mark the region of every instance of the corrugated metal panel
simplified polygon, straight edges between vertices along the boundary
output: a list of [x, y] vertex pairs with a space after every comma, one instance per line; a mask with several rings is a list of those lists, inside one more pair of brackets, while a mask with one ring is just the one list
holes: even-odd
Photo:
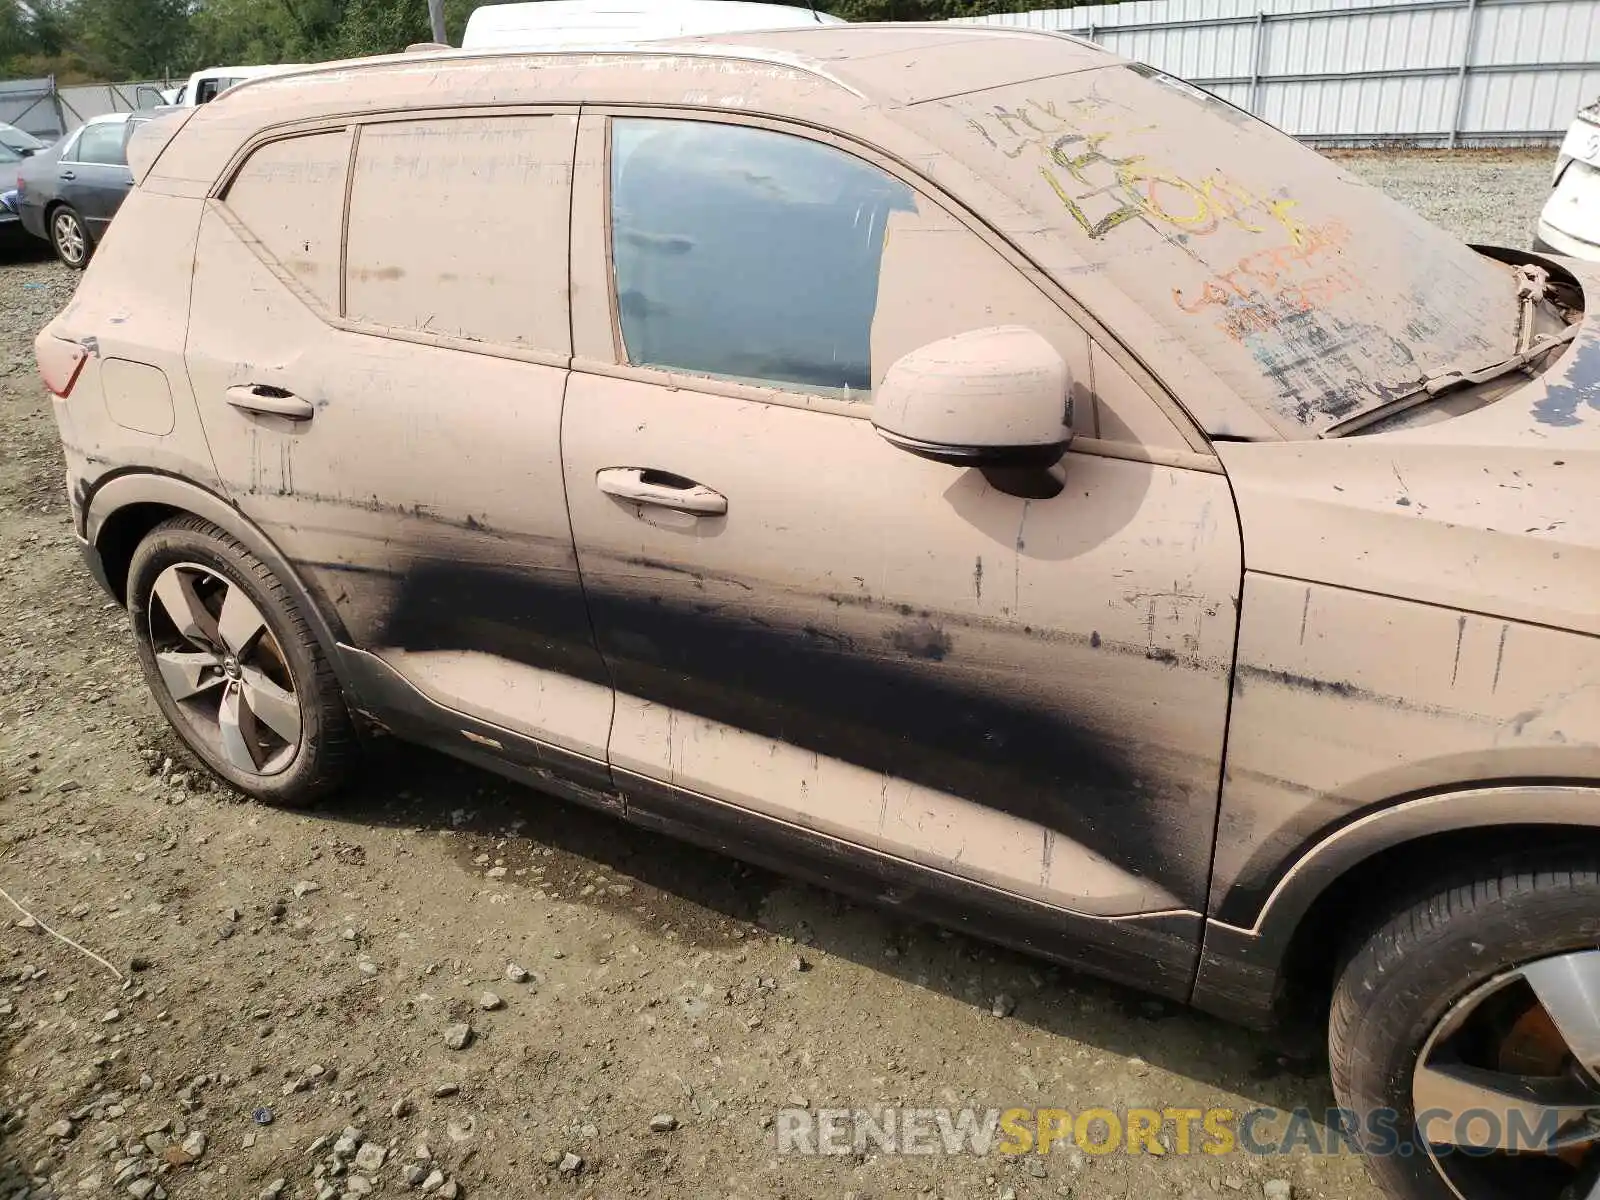
[[962, 20], [1064, 30], [1092, 37], [1115, 52], [1190, 79], [1301, 138], [1329, 143], [1401, 139], [1454, 144], [1559, 140], [1578, 107], [1600, 97], [1600, 0], [1125, 0], [1121, 3]]

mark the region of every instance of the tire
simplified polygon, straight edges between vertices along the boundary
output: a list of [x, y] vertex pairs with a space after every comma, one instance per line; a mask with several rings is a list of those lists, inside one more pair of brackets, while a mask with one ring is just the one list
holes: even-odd
[[61, 204], [49, 211], [47, 229], [50, 243], [59, 260], [73, 269], [81, 270], [85, 268], [93, 254], [93, 246], [81, 217], [70, 205]]
[[[184, 743], [221, 779], [260, 802], [283, 807], [306, 806], [333, 792], [345, 779], [357, 753], [357, 738], [337, 680], [319, 644], [280, 581], [240, 543], [199, 517], [181, 516], [157, 526], [135, 550], [128, 573], [128, 607], [142, 669], [159, 706]], [[192, 620], [195, 600], [221, 613], [208, 623], [203, 610], [185, 634], [178, 624]], [[203, 667], [207, 644], [217, 666]]]
[[[1335, 986], [1329, 1021], [1329, 1059], [1334, 1089], [1340, 1105], [1364, 1123], [1354, 1139], [1369, 1151], [1368, 1165], [1382, 1188], [1398, 1200], [1476, 1200], [1504, 1195], [1549, 1200], [1584, 1195], [1600, 1168], [1600, 1151], [1577, 1151], [1565, 1162], [1541, 1153], [1485, 1156], [1452, 1153], [1436, 1158], [1417, 1135], [1416, 1072], [1426, 1050], [1429, 1063], [1510, 1071], [1509, 1078], [1582, 1076], [1573, 1058], [1552, 1054], [1549, 1067], [1510, 1066], [1502, 1056], [1517, 1044], [1518, 1029], [1558, 1029], [1533, 981], [1549, 979], [1540, 969], [1581, 962], [1592, 977], [1600, 950], [1600, 854], [1550, 851], [1537, 857], [1509, 857], [1463, 875], [1399, 909], [1355, 947]], [[1395, 1138], [1371, 1140], [1372, 1114], [1392, 1109]]]

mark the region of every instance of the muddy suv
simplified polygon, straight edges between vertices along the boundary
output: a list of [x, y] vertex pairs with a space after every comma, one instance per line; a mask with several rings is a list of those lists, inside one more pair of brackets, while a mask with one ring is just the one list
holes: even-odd
[[91, 567], [128, 611], [150, 686], [173, 726], [216, 773], [262, 802], [303, 805], [336, 788], [365, 729], [418, 740], [579, 802], [1255, 1024], [1327, 1004], [1333, 1082], [1378, 1175], [1397, 1197], [1593, 1195], [1600, 1129], [1600, 331], [1583, 316], [1588, 267], [1461, 245], [1268, 127], [1188, 86], [1070, 38], [1016, 29], [834, 27], [590, 52], [443, 54], [335, 65], [245, 83], [206, 107], [151, 124], [130, 147], [137, 184], [72, 302], [37, 341], [65, 448], [72, 507]]

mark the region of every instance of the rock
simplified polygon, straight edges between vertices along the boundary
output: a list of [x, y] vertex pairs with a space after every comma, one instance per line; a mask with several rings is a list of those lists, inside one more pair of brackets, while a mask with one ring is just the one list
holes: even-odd
[[670, 1132], [678, 1128], [678, 1122], [675, 1116], [669, 1113], [663, 1112], [651, 1117], [648, 1123], [649, 1128], [652, 1132], [661, 1133]]
[[202, 1131], [196, 1130], [187, 1135], [181, 1145], [182, 1150], [193, 1160], [197, 1160], [204, 1155], [207, 1144], [207, 1136]]
[[288, 1183], [287, 1178], [281, 1177], [272, 1181], [258, 1193], [257, 1200], [279, 1200], [283, 1193], [287, 1189]]
[[531, 973], [516, 963], [511, 963], [506, 966], [505, 975], [508, 980], [517, 983], [527, 983], [531, 977]]
[[443, 1172], [436, 1168], [429, 1173], [421, 1184], [421, 1191], [425, 1194], [430, 1194], [442, 1187], [445, 1182], [446, 1178]]
[[997, 1018], [1005, 1018], [1011, 1016], [1016, 1008], [1016, 999], [1008, 994], [1002, 993], [995, 996], [990, 1009], [992, 1015]]
[[374, 1186], [372, 1180], [363, 1175], [353, 1174], [346, 1177], [344, 1184], [346, 1196], [371, 1194]]
[[1292, 1200], [1292, 1185], [1288, 1180], [1280, 1179], [1267, 1180], [1263, 1185], [1263, 1192], [1264, 1200]]
[[480, 1008], [485, 1011], [495, 1011], [504, 1007], [504, 1002], [495, 992], [485, 991], [481, 996], [478, 1003]]
[[119, 1008], [111, 1008], [101, 1018], [102, 1023], [115, 1023], [121, 1020], [122, 1014]]
[[420, 1164], [413, 1163], [406, 1165], [403, 1171], [403, 1176], [408, 1186], [415, 1188], [423, 1182], [426, 1172]]
[[1039, 1179], [1047, 1178], [1048, 1173], [1043, 1161], [1037, 1157], [1029, 1157], [1026, 1162], [1025, 1171], [1029, 1176]]
[[361, 1131], [355, 1127], [347, 1126], [333, 1145], [331, 1152], [334, 1157], [343, 1160], [348, 1160], [355, 1156], [363, 1140]]
[[456, 1051], [464, 1050], [471, 1044], [474, 1038], [474, 1032], [470, 1024], [464, 1022], [450, 1025], [445, 1032], [444, 1038], [447, 1048]]
[[140, 1178], [135, 1180], [127, 1186], [127, 1193], [137, 1200], [147, 1200], [152, 1197], [157, 1188], [156, 1182], [149, 1178]]
[[433, 1096], [440, 1099], [454, 1096], [458, 1094], [460, 1090], [459, 1085], [447, 1082], [437, 1085], [433, 1091]]
[[47, 1132], [50, 1137], [56, 1140], [68, 1140], [74, 1135], [74, 1124], [68, 1120], [60, 1120], [49, 1127]]
[[458, 1200], [461, 1194], [461, 1190], [456, 1180], [452, 1179], [446, 1181], [436, 1194], [439, 1200]]
[[298, 899], [320, 891], [321, 885], [309, 880], [300, 880], [293, 885], [292, 892]]
[[401, 1097], [392, 1104], [390, 1109], [391, 1117], [398, 1119], [402, 1119], [410, 1115], [415, 1107], [410, 1097]]
[[361, 1171], [367, 1174], [375, 1174], [382, 1166], [387, 1156], [387, 1150], [376, 1142], [366, 1142], [356, 1153], [354, 1159], [354, 1165]]
[[447, 1122], [447, 1135], [452, 1142], [464, 1142], [472, 1139], [476, 1131], [476, 1118], [470, 1115], [461, 1119], [453, 1119]]
[[792, 959], [791, 968], [796, 972], [808, 972], [811, 968], [811, 963], [803, 956], [797, 955]]
[[558, 1168], [561, 1174], [575, 1175], [581, 1172], [585, 1164], [583, 1158], [571, 1152], [566, 1152], [559, 1161]]

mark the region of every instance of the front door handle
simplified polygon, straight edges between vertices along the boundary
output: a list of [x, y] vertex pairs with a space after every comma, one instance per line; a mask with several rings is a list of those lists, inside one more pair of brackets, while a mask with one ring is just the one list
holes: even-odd
[[641, 504], [648, 504], [700, 515], [724, 515], [729, 508], [726, 497], [712, 489], [671, 473], [651, 469], [627, 467], [601, 469], [596, 476], [597, 487], [604, 493]]
[[273, 385], [252, 384], [229, 387], [225, 393], [227, 402], [237, 409], [255, 413], [285, 417], [291, 420], [308, 420], [315, 414], [314, 406], [308, 401]]

